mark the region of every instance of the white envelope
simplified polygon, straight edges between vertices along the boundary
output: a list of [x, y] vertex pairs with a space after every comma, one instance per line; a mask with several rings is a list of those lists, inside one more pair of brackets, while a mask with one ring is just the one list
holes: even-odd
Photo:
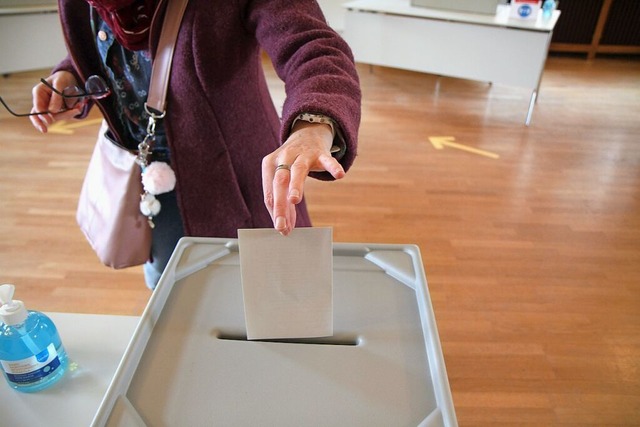
[[288, 236], [283, 236], [273, 229], [239, 229], [238, 234], [241, 274], [247, 335], [248, 339], [308, 338], [329, 336], [333, 335], [333, 273], [332, 228], [311, 228], [295, 228]]

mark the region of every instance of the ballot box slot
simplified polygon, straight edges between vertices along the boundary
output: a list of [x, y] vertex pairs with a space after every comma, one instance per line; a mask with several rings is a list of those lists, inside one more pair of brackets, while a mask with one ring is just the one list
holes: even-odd
[[256, 342], [292, 344], [315, 345], [349, 346], [357, 346], [361, 345], [363, 341], [361, 337], [350, 335], [337, 335], [326, 337], [302, 338], [290, 338], [268, 339], [259, 339], [249, 340], [245, 334], [229, 333], [223, 331], [215, 330], [212, 334], [218, 339], [227, 341]]

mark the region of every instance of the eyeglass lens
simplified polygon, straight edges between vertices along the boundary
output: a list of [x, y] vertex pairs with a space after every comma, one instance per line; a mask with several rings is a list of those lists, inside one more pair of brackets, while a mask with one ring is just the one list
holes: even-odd
[[98, 99], [102, 99], [110, 94], [110, 90], [103, 79], [96, 75], [94, 75], [89, 77], [85, 83], [85, 88], [84, 90], [77, 86], [71, 86], [66, 88], [61, 92], [59, 92], [44, 80], [41, 81], [55, 92], [61, 95], [64, 99], [65, 108], [71, 109], [79, 103], [84, 101], [88, 98]]

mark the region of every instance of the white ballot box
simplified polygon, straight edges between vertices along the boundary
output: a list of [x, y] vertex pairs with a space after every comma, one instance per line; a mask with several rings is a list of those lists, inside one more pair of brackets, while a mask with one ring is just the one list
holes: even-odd
[[419, 249], [414, 245], [333, 244], [333, 337], [275, 340], [247, 340], [237, 239], [183, 238], [179, 243], [146, 309], [93, 421], [94, 426], [377, 426], [458, 426]]

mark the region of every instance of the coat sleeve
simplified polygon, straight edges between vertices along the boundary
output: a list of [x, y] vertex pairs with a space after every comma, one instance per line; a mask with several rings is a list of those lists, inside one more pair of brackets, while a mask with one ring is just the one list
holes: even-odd
[[[346, 171], [351, 166], [357, 153], [357, 141], [361, 112], [361, 94], [359, 80], [351, 50], [347, 44], [327, 23], [316, 1], [312, 0], [299, 0], [295, 2], [288, 0], [256, 0], [247, 2], [246, 19], [248, 30], [254, 32], [259, 43], [271, 59], [278, 75], [285, 83], [286, 97], [283, 107], [282, 115], [281, 142], [289, 136], [292, 123], [297, 115], [304, 112], [322, 114], [333, 118], [339, 127], [347, 150], [339, 160]], [[310, 174], [319, 179], [333, 179], [327, 172]]]
[[[91, 36], [91, 25], [89, 17], [89, 6], [87, 2], [83, 0], [59, 0], [58, 7], [58, 12], [61, 22], [64, 37], [67, 45], [68, 55], [52, 69], [52, 74], [58, 71], [66, 71], [72, 73], [78, 82], [84, 82], [83, 75], [87, 76], [91, 74], [89, 69], [79, 70], [74, 61], [72, 53], [69, 49], [71, 48], [75, 49], [77, 55], [79, 52], [83, 59], [88, 58], [93, 58], [92, 67], [99, 66], [93, 69], [100, 69], [100, 63], [96, 62], [97, 52], [95, 54], [94, 42]], [[88, 101], [81, 113], [76, 118], [83, 118], [87, 116], [94, 103], [93, 101]], [[69, 41], [74, 39], [74, 44]]]

